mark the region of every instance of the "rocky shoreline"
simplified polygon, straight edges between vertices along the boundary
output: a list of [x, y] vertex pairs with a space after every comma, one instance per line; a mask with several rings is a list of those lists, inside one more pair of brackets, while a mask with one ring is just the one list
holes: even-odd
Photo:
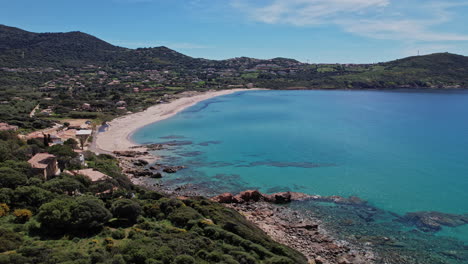
[[[274, 240], [297, 250], [307, 257], [311, 263], [425, 263], [418, 260], [424, 259], [434, 263], [453, 263], [437, 261], [446, 256], [457, 259], [465, 259], [464, 245], [457, 245], [458, 249], [454, 251], [446, 250], [450, 241], [446, 241], [441, 245], [444, 249], [434, 255], [421, 251], [413, 256], [411, 247], [420, 243], [422, 251], [431, 245], [425, 243], [425, 233], [431, 234], [439, 231], [444, 227], [453, 227], [468, 224], [468, 215], [459, 215], [436, 212], [420, 212], [408, 213], [402, 216], [383, 211], [370, 205], [359, 197], [323, 196], [292, 192], [283, 192], [266, 195], [254, 190], [241, 192], [237, 194], [225, 193], [212, 197], [211, 199], [239, 212], [269, 235]], [[163, 182], [147, 180], [151, 178], [171, 177], [169, 175], [185, 168], [184, 166], [162, 164], [161, 160], [151, 155], [150, 151], [170, 148], [174, 143], [166, 144], [154, 144], [135, 148], [130, 151], [113, 153], [119, 160], [124, 172], [131, 180], [135, 184], [176, 197], [210, 196], [213, 191], [203, 186], [192, 184], [174, 185], [174, 182], [168, 184]], [[344, 237], [340, 228], [348, 229], [361, 221], [364, 226], [375, 222], [380, 216], [389, 213], [395, 223], [415, 229], [408, 234], [417, 237], [412, 241], [377, 232], [373, 235], [356, 231], [346, 232]], [[322, 203], [336, 206], [340, 208], [336, 213], [330, 212], [325, 215], [305, 213], [295, 205], [312, 202], [318, 204]], [[341, 226], [330, 229], [330, 221], [336, 222]], [[388, 231], [399, 237], [398, 231]]]
[[[359, 248], [343, 240], [336, 239], [324, 229], [319, 219], [312, 219], [303, 215], [299, 212], [284, 206], [292, 201], [313, 200], [340, 204], [355, 205], [362, 205], [367, 203], [357, 197], [346, 198], [338, 196], [331, 196], [327, 197], [307, 195], [302, 193], [286, 192], [267, 195], [254, 190], [241, 192], [237, 195], [226, 193], [213, 197], [211, 199], [237, 211], [243, 215], [250, 221], [260, 228], [274, 240], [297, 250], [307, 257], [310, 263], [325, 264], [338, 263], [342, 264], [353, 263], [375, 263], [375, 253], [369, 248]], [[155, 178], [162, 178], [162, 173], [175, 173], [185, 166], [172, 166], [160, 164], [149, 152], [155, 149], [160, 150], [166, 148], [170, 145], [158, 144], [153, 144], [146, 146], [141, 146], [130, 151], [114, 151], [113, 155], [117, 156], [124, 173], [136, 184], [174, 196], [182, 197], [193, 196], [201, 196], [196, 187], [187, 185], [172, 189], [159, 184], [149, 185], [143, 180], [148, 177]]]
[[234, 209], [243, 215], [270, 236], [275, 241], [288, 246], [302, 253], [309, 261], [309, 263], [326, 264], [338, 263], [339, 264], [348, 264], [353, 263], [357, 264], [372, 263], [376, 263], [377, 256], [370, 247], [360, 247], [353, 245], [346, 241], [337, 239], [327, 232], [323, 226], [321, 220], [305, 216], [299, 212], [283, 205], [294, 201], [298, 201], [308, 199], [314, 199], [346, 204], [361, 204], [366, 202], [361, 200], [351, 199], [336, 196], [332, 198], [328, 197], [312, 196], [300, 193], [283, 192], [269, 195], [263, 194], [255, 190], [243, 191], [237, 195], [227, 193], [211, 198], [211, 200], [225, 204], [226, 207]]

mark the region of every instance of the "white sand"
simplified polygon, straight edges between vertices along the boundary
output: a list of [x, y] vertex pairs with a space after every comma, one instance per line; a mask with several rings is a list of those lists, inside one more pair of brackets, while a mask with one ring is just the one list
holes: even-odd
[[205, 93], [189, 97], [184, 97], [171, 102], [167, 104], [160, 104], [150, 107], [145, 111], [124, 116], [115, 119], [109, 123], [110, 126], [108, 130], [97, 134], [96, 145], [97, 149], [111, 152], [116, 150], [120, 151], [129, 150], [131, 147], [139, 145], [130, 140], [132, 133], [142, 127], [171, 117], [181, 111], [202, 101], [218, 96], [230, 94], [241, 91], [245, 91], [250, 89], [231, 89], [233, 90], [209, 91]]

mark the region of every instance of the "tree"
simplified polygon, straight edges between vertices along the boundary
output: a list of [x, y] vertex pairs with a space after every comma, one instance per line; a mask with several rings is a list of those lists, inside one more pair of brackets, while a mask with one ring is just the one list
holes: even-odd
[[72, 224], [74, 229], [82, 231], [95, 230], [101, 228], [106, 222], [110, 220], [112, 216], [110, 212], [105, 208], [104, 203], [100, 200], [94, 197], [90, 196], [84, 196], [77, 198], [76, 203], [77, 203], [72, 209]]
[[195, 259], [191, 256], [187, 255], [179, 255], [174, 259], [174, 263], [177, 264], [194, 264], [196, 263]]
[[49, 191], [43, 189], [35, 186], [22, 186], [17, 188], [16, 188], [11, 196], [12, 202], [16, 207], [25, 207], [30, 209], [37, 210], [41, 205], [50, 201], [54, 198], [54, 194]]
[[8, 188], [0, 188], [0, 203], [4, 203], [9, 204], [12, 202], [13, 193], [14, 193], [12, 189]]
[[77, 200], [65, 199], [56, 199], [40, 207], [37, 217], [38, 221], [41, 223], [41, 227], [45, 228], [49, 232], [63, 233], [66, 232], [77, 232], [84, 233], [96, 230], [100, 228], [111, 218], [111, 214], [105, 207], [103, 202], [95, 197], [88, 196], [84, 196], [76, 199]]
[[70, 225], [72, 218], [71, 208], [74, 204], [73, 200], [69, 199], [56, 199], [52, 201], [41, 206], [37, 215], [37, 220], [41, 223], [41, 227], [45, 228], [52, 233], [62, 232], [67, 229]]
[[43, 145], [45, 146], [49, 146], [49, 139], [46, 134], [43, 134]]
[[22, 174], [29, 176], [33, 176], [34, 174], [31, 168], [31, 166], [28, 162], [24, 161], [23, 161], [8, 160], [2, 163], [1, 163], [0, 167], [7, 167], [12, 169]]
[[64, 145], [69, 146], [73, 149], [77, 149], [78, 147], [78, 143], [75, 139], [71, 138], [67, 139], [64, 143]]
[[0, 167], [0, 187], [3, 188], [16, 188], [17, 186], [24, 185], [27, 183], [27, 179], [26, 175], [22, 174], [19, 172], [11, 168], [6, 167], [2, 167], [1, 169]]
[[84, 192], [86, 189], [84, 185], [82, 183], [75, 179], [71, 176], [63, 176], [65, 177], [55, 178], [43, 184], [43, 187], [48, 190], [57, 193], [65, 193], [69, 195], [73, 195], [77, 192]]
[[19, 247], [22, 243], [22, 239], [20, 235], [10, 230], [4, 228], [0, 228], [0, 253], [3, 252], [13, 250]]
[[124, 218], [130, 221], [131, 222], [136, 222], [137, 217], [141, 214], [142, 210], [139, 204], [129, 199], [119, 199], [112, 204], [111, 210], [114, 217], [119, 218]]
[[78, 153], [74, 152], [72, 148], [70, 146], [64, 145], [56, 145], [52, 146], [47, 149], [48, 153], [55, 155], [57, 158], [59, 168], [63, 171], [64, 169], [68, 167], [69, 164], [72, 159], [78, 156]]

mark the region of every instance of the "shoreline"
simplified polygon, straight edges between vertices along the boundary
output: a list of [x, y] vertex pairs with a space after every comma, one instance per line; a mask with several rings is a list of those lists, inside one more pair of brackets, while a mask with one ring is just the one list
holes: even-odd
[[[377, 219], [380, 211], [370, 206], [365, 206], [359, 198], [345, 198], [336, 196], [324, 197], [318, 197], [314, 200], [338, 204], [343, 212], [332, 212], [320, 215], [316, 213], [308, 214], [289, 207], [261, 202], [257, 203], [223, 204], [227, 207], [237, 211], [253, 224], [261, 229], [275, 241], [298, 251], [308, 258], [311, 263], [379, 263], [383, 259], [387, 260], [396, 258], [405, 260], [401, 263], [419, 263], [411, 261], [415, 259], [428, 259], [433, 260], [431, 256], [425, 254], [414, 256], [405, 249], [410, 248], [413, 244], [400, 238], [397, 233], [382, 233], [365, 230], [361, 233], [354, 230], [349, 237], [345, 238], [338, 236], [339, 232], [323, 223], [330, 221], [327, 216], [333, 216], [343, 229], [351, 229], [358, 225], [371, 226], [375, 214]], [[107, 136], [109, 151], [122, 151], [135, 152], [128, 156], [115, 153], [124, 172], [134, 184], [175, 197], [195, 197], [199, 196], [210, 197], [200, 192], [200, 188], [196, 186], [184, 185], [170, 190], [164, 185], [149, 184], [145, 179], [161, 177], [160, 171], [167, 166], [158, 162], [154, 167], [147, 165], [157, 161], [158, 157], [148, 153], [150, 147], [133, 143], [130, 138], [134, 132], [145, 126], [171, 117], [187, 108], [208, 99], [237, 92], [262, 89], [234, 89], [232, 90], [210, 91], [202, 93], [183, 93], [169, 103], [153, 106], [144, 111], [124, 116], [113, 120], [109, 130], [98, 134], [102, 140], [103, 135]], [[154, 171], [159, 171], [159, 177], [139, 175], [133, 173], [147, 172], [154, 176]], [[135, 165], [145, 159], [148, 163], [137, 165]], [[125, 130], [119, 134], [120, 127]], [[432, 219], [432, 215], [428, 215], [428, 219]], [[337, 218], [340, 213], [344, 215]], [[415, 227], [414, 232], [419, 232]], [[114, 134], [108, 132], [112, 130]]]
[[200, 102], [216, 97], [235, 93], [245, 91], [262, 90], [253, 88], [254, 89], [241, 89], [221, 90], [217, 91], [213, 90], [193, 95], [191, 92], [186, 93], [182, 93], [180, 98], [165, 104], [158, 104], [150, 107], [143, 111], [116, 118], [108, 123], [109, 126], [107, 130], [96, 134], [96, 148], [101, 151], [107, 152], [122, 151], [128, 151], [140, 145], [132, 141], [131, 138], [134, 132], [148, 125], [167, 119], [188, 108]]

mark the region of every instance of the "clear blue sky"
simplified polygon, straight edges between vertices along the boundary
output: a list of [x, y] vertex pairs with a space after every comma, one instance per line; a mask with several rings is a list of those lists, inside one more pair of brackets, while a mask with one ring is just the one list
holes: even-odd
[[306, 62], [348, 62], [361, 63], [385, 61], [417, 54], [418, 50], [423, 54], [448, 51], [468, 56], [468, 0], [429, 1], [415, 0], [82, 0], [78, 1], [64, 0], [1, 0], [0, 11], [0, 24], [17, 27], [34, 32], [49, 32], [82, 31], [96, 36], [113, 44], [131, 48], [143, 47], [166, 46], [191, 56], [213, 59], [222, 59], [244, 56], [260, 58], [287, 57]]

